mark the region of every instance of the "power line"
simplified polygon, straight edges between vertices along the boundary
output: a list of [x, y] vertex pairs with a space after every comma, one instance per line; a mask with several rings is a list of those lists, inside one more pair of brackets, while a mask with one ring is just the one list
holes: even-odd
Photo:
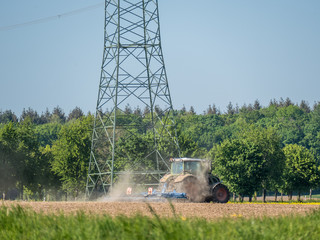
[[36, 24], [43, 23], [55, 20], [60, 19], [64, 17], [76, 15], [80, 13], [92, 10], [100, 7], [105, 4], [104, 3], [104, 2], [101, 3], [93, 5], [83, 8], [78, 9], [68, 12], [63, 13], [56, 15], [38, 19], [27, 22], [11, 25], [0, 27], [0, 31], [3, 31], [10, 30], [22, 27]]

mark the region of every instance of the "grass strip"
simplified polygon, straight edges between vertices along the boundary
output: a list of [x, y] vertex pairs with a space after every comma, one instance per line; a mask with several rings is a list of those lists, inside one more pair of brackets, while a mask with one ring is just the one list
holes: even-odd
[[19, 206], [4, 206], [0, 207], [0, 239], [4, 240], [9, 239], [108, 239], [188, 239], [320, 239], [320, 210], [317, 210], [305, 216], [298, 215], [274, 218], [268, 217], [259, 219], [255, 218], [249, 219], [245, 219], [241, 217], [227, 218], [215, 221], [207, 221], [203, 219], [191, 218], [185, 218], [177, 215], [173, 218], [160, 218], [149, 205], [149, 209], [154, 215], [154, 217], [149, 217], [138, 215], [131, 217], [123, 216], [111, 217], [107, 215], [101, 216], [79, 212], [74, 215], [36, 213], [32, 210], [23, 208]]

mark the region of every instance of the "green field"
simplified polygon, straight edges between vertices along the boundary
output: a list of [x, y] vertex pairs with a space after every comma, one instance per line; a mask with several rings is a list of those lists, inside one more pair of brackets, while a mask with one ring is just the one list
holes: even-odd
[[320, 199], [320, 194], [315, 194], [317, 195], [312, 195], [312, 198], [319, 199]]
[[62, 213], [58, 215], [37, 213], [31, 210], [26, 210], [19, 206], [10, 208], [3, 206], [0, 209], [0, 239], [88, 239], [137, 239], [141, 240], [146, 239], [192, 239], [320, 239], [320, 211], [318, 210], [306, 216], [290, 216], [277, 218], [247, 219], [239, 217], [230, 218], [214, 221], [207, 221], [203, 219], [188, 219], [178, 216], [171, 218], [160, 218], [154, 213], [153, 217], [136, 216], [132, 217], [119, 216], [114, 218], [107, 216], [87, 215], [83, 213], [79, 212], [75, 215], [65, 215]]

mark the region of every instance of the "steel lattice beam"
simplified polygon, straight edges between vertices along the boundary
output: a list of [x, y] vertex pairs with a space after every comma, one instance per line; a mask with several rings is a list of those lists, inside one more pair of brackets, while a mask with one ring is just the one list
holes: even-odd
[[[174, 153], [177, 157], [180, 153], [175, 131], [173, 111], [162, 51], [160, 33], [158, 5], [158, 0], [105, 0], [105, 24], [104, 49], [95, 119], [92, 138], [92, 144], [86, 190], [86, 194], [89, 198], [94, 191], [107, 192], [113, 185], [117, 177], [127, 170], [141, 176], [145, 184], [153, 184], [158, 183], [159, 179], [168, 169], [168, 154]], [[143, 156], [131, 156], [123, 146], [124, 142], [137, 137], [137, 132], [146, 136], [150, 143], [145, 143], [148, 150]], [[147, 114], [141, 117], [125, 112], [128, 104], [135, 106], [142, 106]], [[165, 143], [171, 145], [172, 151], [166, 153], [159, 145]], [[121, 143], [123, 152], [119, 152]], [[157, 107], [163, 109], [157, 111]]]

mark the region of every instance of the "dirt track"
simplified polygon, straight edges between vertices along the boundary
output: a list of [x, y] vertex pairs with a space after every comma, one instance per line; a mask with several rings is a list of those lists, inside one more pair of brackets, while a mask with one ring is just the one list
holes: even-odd
[[[305, 214], [319, 208], [320, 205], [294, 204], [234, 204], [230, 203], [226, 204], [198, 203], [173, 203], [177, 214], [183, 217], [199, 217], [209, 219], [215, 219], [223, 217], [252, 217], [273, 216], [277, 216], [293, 214]], [[151, 216], [152, 215], [146, 203], [138, 202], [17, 202], [5, 201], [4, 204], [8, 206], [12, 204], [19, 204], [24, 207], [31, 208], [38, 212], [51, 213], [58, 213], [62, 212], [70, 214], [81, 210], [87, 213], [98, 214], [107, 214], [112, 216], [123, 215], [131, 216], [139, 213], [143, 215]], [[156, 213], [162, 216], [169, 217], [173, 216], [169, 203], [149, 203]], [[4, 203], [0, 203], [1, 206]]]

